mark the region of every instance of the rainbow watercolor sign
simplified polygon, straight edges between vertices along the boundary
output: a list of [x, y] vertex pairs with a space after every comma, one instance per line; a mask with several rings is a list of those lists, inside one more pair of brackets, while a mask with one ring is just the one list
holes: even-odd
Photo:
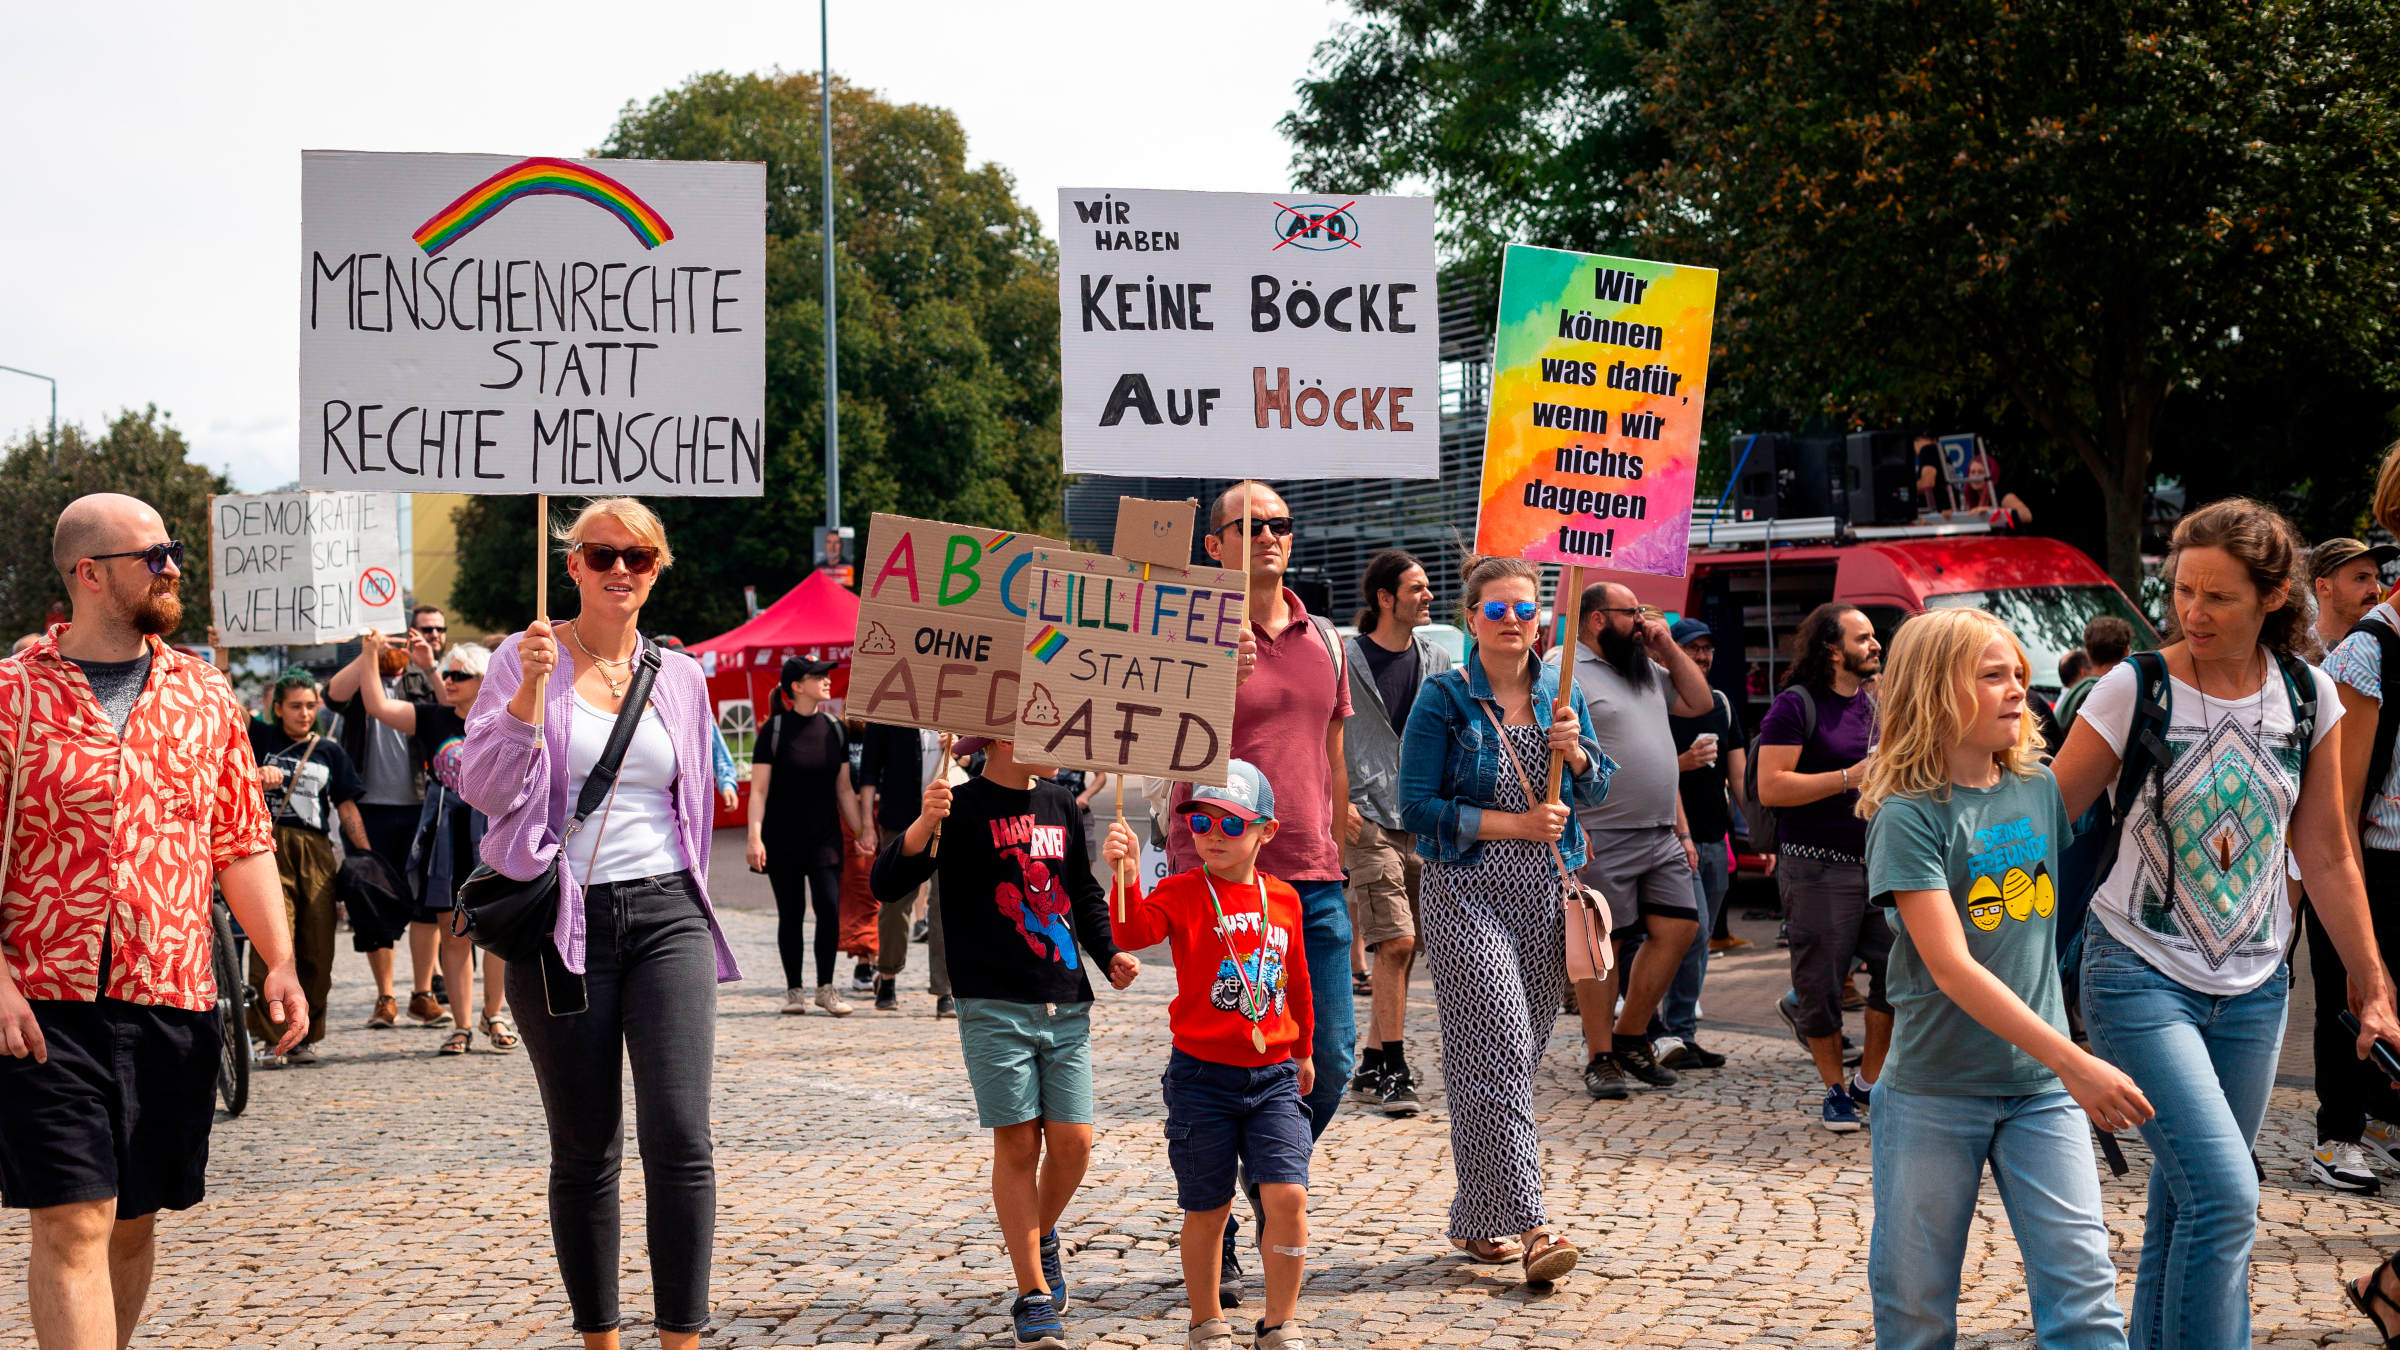
[[563, 159], [539, 157], [522, 160], [474, 186], [424, 222], [411, 236], [427, 255], [437, 255], [516, 202], [535, 196], [562, 196], [584, 200], [618, 217], [646, 251], [674, 238], [674, 231], [656, 210], [618, 180], [591, 167]]
[[1685, 575], [1717, 278], [1715, 270], [1512, 244], [1506, 250], [1496, 326], [1495, 356], [1476, 543], [1479, 553], [1670, 576]]

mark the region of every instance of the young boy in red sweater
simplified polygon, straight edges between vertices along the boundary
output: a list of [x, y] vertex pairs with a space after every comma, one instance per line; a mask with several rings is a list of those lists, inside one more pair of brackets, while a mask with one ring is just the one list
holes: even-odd
[[[1197, 787], [1183, 808], [1203, 867], [1165, 879], [1149, 895], [1127, 894], [1114, 937], [1127, 951], [1169, 941], [1178, 983], [1169, 1013], [1173, 1045], [1163, 1082], [1169, 1157], [1185, 1216], [1181, 1255], [1191, 1306], [1190, 1350], [1232, 1350], [1235, 1338], [1219, 1303], [1221, 1240], [1235, 1191], [1238, 1165], [1259, 1188], [1267, 1289], [1264, 1316], [1254, 1331], [1257, 1350], [1305, 1350], [1293, 1325], [1306, 1244], [1306, 1191], [1312, 1136], [1303, 1097], [1313, 1085], [1311, 999], [1299, 899], [1290, 884], [1256, 872], [1259, 848], [1276, 833], [1272, 790], [1257, 768], [1237, 758], [1230, 763], [1228, 785]], [[1124, 877], [1126, 860], [1139, 857], [1136, 839], [1121, 821], [1111, 827], [1102, 855]]]

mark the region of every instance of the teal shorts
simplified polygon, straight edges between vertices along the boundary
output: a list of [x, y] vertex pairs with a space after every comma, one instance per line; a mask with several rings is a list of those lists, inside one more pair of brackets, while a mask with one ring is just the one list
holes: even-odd
[[981, 1127], [994, 1129], [1036, 1120], [1088, 1124], [1094, 1120], [1089, 1039], [1091, 1003], [1027, 1004], [1004, 999], [958, 998], [958, 1024], [964, 1057], [973, 1087]]

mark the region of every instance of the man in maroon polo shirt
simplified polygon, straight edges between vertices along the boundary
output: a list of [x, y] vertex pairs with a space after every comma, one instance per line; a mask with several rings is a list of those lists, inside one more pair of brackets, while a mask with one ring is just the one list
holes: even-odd
[[[1351, 710], [1338, 636], [1327, 619], [1311, 615], [1283, 581], [1293, 550], [1294, 526], [1287, 502], [1266, 485], [1243, 481], [1221, 496], [1211, 510], [1206, 549], [1222, 566], [1240, 566], [1245, 493], [1249, 515], [1248, 626], [1239, 646], [1240, 676], [1231, 754], [1260, 768], [1274, 790], [1280, 830], [1258, 855], [1258, 870], [1291, 884], [1300, 897], [1315, 1022], [1313, 1040], [1316, 1086], [1306, 1099], [1313, 1134], [1321, 1134], [1340, 1105], [1354, 1066], [1355, 1021], [1348, 961], [1353, 932], [1345, 898], [1341, 848], [1333, 829], [1349, 796], [1342, 727]], [[1190, 788], [1177, 785], [1167, 841], [1173, 866], [1180, 871], [1201, 865], [1180, 806]], [[1227, 1284], [1238, 1279], [1238, 1268], [1227, 1262]], [[1231, 1251], [1235, 1231], [1229, 1223], [1226, 1241]]]

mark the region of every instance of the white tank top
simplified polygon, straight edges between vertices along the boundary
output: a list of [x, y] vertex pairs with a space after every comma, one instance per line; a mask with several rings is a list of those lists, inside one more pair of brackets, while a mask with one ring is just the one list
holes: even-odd
[[[673, 743], [654, 704], [645, 706], [622, 762], [611, 801], [605, 796], [567, 848], [570, 865], [580, 883], [587, 886], [680, 872], [688, 866], [678, 829], [673, 791], [677, 768]], [[570, 812], [592, 770], [602, 756], [617, 716], [594, 706], [577, 691], [568, 746]]]

